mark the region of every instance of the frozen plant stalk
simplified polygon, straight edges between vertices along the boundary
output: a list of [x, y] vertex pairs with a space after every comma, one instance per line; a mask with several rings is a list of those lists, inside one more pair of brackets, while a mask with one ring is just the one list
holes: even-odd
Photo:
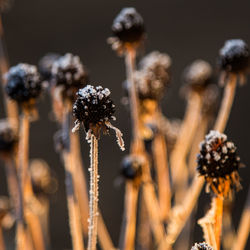
[[83, 124], [86, 134], [86, 139], [90, 144], [90, 185], [89, 216], [88, 243], [88, 250], [95, 250], [96, 248], [97, 231], [98, 211], [98, 182], [99, 178], [98, 171], [98, 141], [100, 137], [101, 129], [106, 133], [108, 133], [110, 129], [113, 129], [116, 133], [118, 145], [120, 146], [121, 150], [124, 150], [124, 143], [122, 138], [122, 134], [119, 129], [115, 128], [110, 122], [110, 120], [115, 120], [115, 117], [113, 115], [115, 111], [115, 106], [112, 101], [110, 97], [110, 93], [109, 89], [99, 86], [95, 87], [88, 85], [84, 88], [80, 89], [77, 93], [77, 98], [73, 107], [73, 115], [76, 117], [75, 126], [72, 131], [79, 129], [81, 123]]

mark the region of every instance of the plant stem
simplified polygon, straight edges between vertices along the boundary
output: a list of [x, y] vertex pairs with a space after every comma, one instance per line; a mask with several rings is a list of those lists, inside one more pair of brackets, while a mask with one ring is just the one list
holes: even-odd
[[242, 214], [238, 229], [237, 236], [232, 249], [235, 250], [244, 250], [246, 245], [250, 230], [250, 188], [248, 192], [248, 197]]
[[98, 141], [95, 135], [91, 135], [90, 150], [90, 187], [89, 214], [89, 221], [88, 242], [88, 250], [95, 250], [96, 248], [97, 235], [98, 213], [98, 178], [99, 180], [98, 171]]
[[9, 121], [12, 126], [13, 129], [18, 130], [18, 111], [17, 104], [9, 99], [8, 99], [4, 88], [6, 83], [5, 77], [4, 76], [8, 71], [9, 65], [7, 53], [5, 46], [4, 39], [4, 32], [3, 28], [2, 17], [0, 13], [0, 64], [1, 80], [2, 84], [3, 94], [5, 105], [6, 111], [8, 118]]
[[220, 248], [220, 243], [221, 235], [222, 225], [223, 207], [223, 197], [219, 196], [213, 198], [215, 205], [215, 213], [214, 211], [215, 218], [214, 216], [215, 221], [214, 230], [216, 239], [217, 249], [219, 250]]
[[215, 123], [214, 129], [220, 132], [222, 132], [224, 131], [229, 117], [233, 102], [234, 99], [237, 82], [237, 75], [233, 74], [232, 73], [229, 77], [229, 81], [226, 84], [225, 91], [224, 89], [224, 94], [220, 109], [218, 116]]
[[3, 234], [2, 226], [0, 226], [0, 249], [2, 250], [6, 250], [5, 243], [4, 239]]

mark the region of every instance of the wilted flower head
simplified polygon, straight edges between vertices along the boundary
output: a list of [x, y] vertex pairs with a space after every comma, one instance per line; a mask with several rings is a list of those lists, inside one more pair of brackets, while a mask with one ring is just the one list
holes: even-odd
[[78, 56], [75, 56], [69, 53], [68, 53], [63, 56], [60, 57], [56, 60], [55, 60], [52, 66], [51, 75], [51, 79], [55, 86], [61, 88], [61, 93], [63, 98], [67, 98], [70, 100], [74, 101], [76, 92], [81, 88], [82, 88], [86, 85], [87, 79], [88, 78], [86, 70], [83, 65]]
[[210, 82], [212, 75], [212, 69], [211, 65], [207, 62], [203, 60], [196, 60], [188, 66], [184, 71], [183, 76], [183, 82], [192, 90], [197, 91], [204, 90], [205, 88]]
[[239, 39], [230, 39], [232, 40], [227, 40], [222, 48], [220, 49], [219, 54], [219, 60], [218, 62], [221, 69], [222, 70], [230, 73], [244, 73], [249, 65], [249, 55], [250, 57], [248, 45], [243, 40]]
[[215, 194], [220, 195], [227, 197], [233, 187], [240, 188], [238, 170], [240, 166], [240, 158], [236, 152], [236, 147], [233, 142], [229, 141], [228, 140], [226, 135], [212, 130], [207, 136], [206, 134], [205, 140], [201, 142], [200, 147], [200, 152], [197, 159], [198, 165], [197, 169], [200, 175], [204, 176], [208, 184], [211, 188]]
[[85, 130], [87, 133], [87, 140], [89, 133], [93, 133], [97, 137], [99, 138], [99, 133], [102, 127], [106, 133], [110, 129], [114, 129], [116, 133], [118, 142], [121, 148], [123, 149], [124, 145], [123, 141], [121, 137], [122, 135], [120, 131], [116, 128], [111, 125], [110, 121], [115, 119], [114, 114], [115, 110], [115, 106], [110, 96], [111, 91], [107, 88], [100, 86], [95, 87], [91, 85], [88, 85], [84, 88], [80, 89], [77, 93], [77, 98], [73, 106], [73, 114], [77, 120], [76, 119], [75, 126], [73, 132], [78, 129], [81, 122], [84, 126]]
[[36, 98], [41, 94], [42, 88], [40, 75], [37, 70], [37, 67], [32, 65], [20, 63], [18, 65], [11, 67], [9, 71], [6, 75], [7, 83], [6, 88], [6, 92], [9, 97], [19, 103], [24, 103]]
[[38, 70], [41, 75], [42, 79], [42, 80], [46, 81], [50, 81], [51, 80], [52, 72], [52, 67], [54, 62], [59, 59], [60, 55], [55, 53], [48, 53], [39, 60], [38, 66]]
[[155, 51], [149, 54], [142, 59], [139, 65], [140, 65], [139, 71], [137, 71], [135, 76], [138, 92], [139, 98], [144, 99], [152, 99], [159, 100], [163, 95], [167, 85], [169, 84], [170, 74], [171, 58], [166, 54]]
[[144, 33], [144, 22], [141, 16], [136, 10], [135, 8], [123, 8], [121, 11], [114, 20], [112, 26], [112, 31], [113, 33], [120, 41], [130, 43], [138, 42], [142, 37]]
[[204, 242], [200, 243], [196, 243], [194, 244], [196, 245], [192, 246], [191, 250], [213, 250], [213, 248], [206, 243]]
[[3, 153], [9, 153], [13, 152], [14, 148], [16, 146], [18, 139], [17, 141], [17, 136], [15, 132], [11, 127], [9, 123], [5, 120], [1, 120], [0, 123], [0, 152]]
[[136, 178], [141, 176], [142, 172], [142, 160], [138, 156], [128, 155], [123, 158], [121, 166], [121, 174], [124, 178], [129, 180], [133, 180]]

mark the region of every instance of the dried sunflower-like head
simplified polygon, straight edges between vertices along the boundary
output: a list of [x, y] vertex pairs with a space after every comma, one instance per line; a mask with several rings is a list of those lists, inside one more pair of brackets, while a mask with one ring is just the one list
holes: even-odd
[[26, 103], [39, 97], [42, 91], [41, 77], [37, 70], [37, 67], [32, 65], [21, 63], [17, 65], [12, 67], [11, 67], [9, 71], [6, 75], [7, 83], [6, 88], [6, 92], [9, 97], [10, 98], [15, 101], [21, 104]]
[[244, 73], [248, 67], [249, 65], [249, 57], [250, 57], [248, 45], [247, 46], [246, 42], [240, 39], [230, 39], [232, 40], [227, 40], [222, 48], [220, 49], [218, 62], [221, 69], [222, 70], [231, 73]]
[[204, 176], [207, 183], [211, 188], [213, 192], [217, 195], [221, 195], [227, 197], [232, 189], [240, 187], [239, 179], [238, 170], [240, 166], [240, 158], [237, 154], [236, 147], [233, 142], [227, 140], [227, 136], [217, 131], [212, 130], [207, 136], [206, 134], [205, 140], [201, 142], [200, 147], [200, 152], [197, 159], [198, 166], [197, 169], [200, 175]]
[[139, 65], [139, 71], [137, 71], [136, 76], [135, 75], [138, 93], [140, 99], [152, 99], [157, 100], [161, 99], [168, 84], [170, 80], [170, 74], [171, 58], [167, 54], [158, 52], [159, 51], [153, 51], [142, 59]]
[[201, 91], [205, 89], [206, 87], [210, 82], [212, 75], [212, 69], [211, 65], [207, 62], [203, 60], [196, 60], [188, 66], [187, 67], [184, 71], [183, 76], [183, 81], [186, 86], [188, 86], [189, 89], [196, 91]]
[[88, 74], [79, 57], [74, 55], [70, 53], [68, 53], [63, 56], [59, 57], [52, 65], [51, 74], [51, 80], [52, 82], [55, 86], [60, 88], [60, 90], [62, 98], [65, 98], [69, 100], [74, 101], [76, 92], [81, 88], [82, 88], [87, 85], [86, 84], [88, 78]]
[[196, 243], [194, 244], [196, 245], [192, 246], [191, 250], [213, 250], [213, 248], [206, 243], [204, 242], [200, 243]]

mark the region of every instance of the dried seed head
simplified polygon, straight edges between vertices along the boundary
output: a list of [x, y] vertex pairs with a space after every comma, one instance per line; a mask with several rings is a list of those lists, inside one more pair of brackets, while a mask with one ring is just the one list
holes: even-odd
[[219, 62], [218, 62], [221, 69], [222, 70], [228, 72], [236, 73], [240, 73], [245, 72], [249, 64], [249, 49], [247, 44], [243, 40], [239, 39], [230, 39], [232, 40], [227, 40], [222, 48], [220, 49], [219, 54]]
[[50, 81], [51, 80], [52, 72], [52, 66], [55, 61], [59, 59], [60, 55], [55, 53], [49, 53], [42, 57], [38, 63], [38, 70], [41, 75], [42, 79], [42, 80], [46, 81]]
[[213, 250], [213, 248], [206, 243], [204, 242], [200, 243], [196, 243], [194, 244], [196, 245], [192, 246], [191, 250]]
[[53, 63], [52, 67], [51, 74], [52, 83], [54, 83], [56, 87], [61, 87], [62, 92], [61, 93], [63, 98], [66, 98], [71, 100], [74, 101], [76, 92], [81, 88], [83, 88], [86, 84], [88, 77], [86, 70], [82, 63], [81, 64], [80, 58], [69, 53], [68, 53], [63, 56], [60, 57]]
[[115, 106], [112, 101], [110, 97], [110, 91], [108, 88], [104, 88], [100, 86], [95, 87], [88, 84], [85, 88], [80, 89], [77, 93], [77, 98], [74, 104], [73, 109], [73, 114], [79, 122], [82, 122], [84, 126], [86, 133], [89, 129], [93, 129], [95, 127], [99, 127], [103, 126], [106, 127], [105, 123], [111, 120], [115, 120], [114, 114], [115, 110]]
[[204, 89], [209, 83], [211, 79], [212, 75], [212, 69], [211, 65], [207, 62], [203, 60], [196, 60], [188, 66], [184, 71], [183, 76], [183, 81], [191, 90], [198, 91], [204, 90]]
[[1, 120], [0, 123], [0, 153], [9, 153], [13, 152], [14, 149], [16, 145], [18, 140], [17, 137], [16, 133], [14, 131], [11, 127], [9, 123], [5, 120]]
[[240, 163], [240, 159], [236, 152], [236, 147], [233, 142], [229, 141], [228, 140], [226, 135], [212, 130], [207, 136], [206, 134], [205, 140], [201, 142], [200, 147], [200, 152], [197, 159], [198, 165], [197, 169], [200, 175], [204, 176], [207, 182], [215, 193], [219, 195], [228, 196], [230, 190], [234, 187], [238, 188], [240, 184], [239, 183], [239, 178], [237, 170], [239, 169]]
[[137, 156], [128, 155], [123, 158], [121, 166], [121, 174], [125, 179], [129, 180], [133, 180], [136, 178], [141, 176], [142, 172], [142, 160]]
[[41, 79], [40, 75], [37, 70], [37, 67], [32, 65], [20, 63], [18, 65], [11, 67], [9, 71], [6, 75], [7, 80], [6, 91], [7, 95], [12, 99], [19, 103], [24, 103], [36, 98], [41, 94], [42, 88]]
[[121, 42], [128, 43], [132, 43], [139, 42], [142, 38], [144, 34], [145, 29], [144, 28], [144, 23], [143, 19], [139, 13], [137, 12], [135, 8], [123, 8], [116, 18], [114, 20], [111, 28], [113, 33]]
[[169, 83], [170, 78], [170, 74], [171, 58], [166, 54], [155, 51], [149, 54], [141, 60], [140, 65], [140, 69], [135, 76], [138, 90], [139, 98], [142, 99], [153, 99], [158, 100], [162, 98], [164, 91]]

